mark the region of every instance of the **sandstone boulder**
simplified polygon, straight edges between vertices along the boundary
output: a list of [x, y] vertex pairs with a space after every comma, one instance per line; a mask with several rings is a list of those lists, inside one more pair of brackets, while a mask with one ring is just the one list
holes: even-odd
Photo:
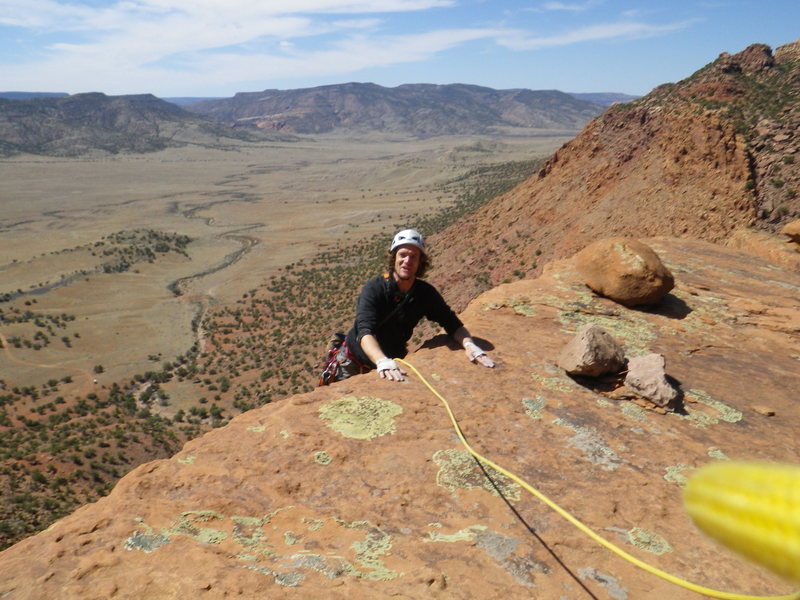
[[789, 237], [792, 242], [800, 244], [800, 220], [795, 220], [782, 228], [781, 233]]
[[648, 246], [634, 239], [616, 237], [598, 241], [586, 247], [576, 255], [576, 266], [587, 286], [599, 294], [626, 306], [633, 306], [658, 303], [674, 286], [674, 278], [655, 252]]
[[628, 370], [625, 381], [625, 385], [641, 396], [653, 402], [661, 407], [667, 407], [678, 397], [678, 391], [666, 380], [665, 359], [662, 354], [650, 354], [629, 359]]
[[581, 328], [562, 350], [558, 360], [558, 366], [571, 375], [594, 376], [599, 376], [620, 371], [624, 363], [624, 350], [607, 331], [595, 324], [590, 323]]

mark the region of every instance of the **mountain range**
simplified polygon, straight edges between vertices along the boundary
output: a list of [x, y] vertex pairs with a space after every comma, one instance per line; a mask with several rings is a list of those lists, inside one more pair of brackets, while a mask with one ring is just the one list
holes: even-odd
[[246, 126], [304, 134], [318, 134], [340, 129], [397, 133], [422, 137], [441, 135], [497, 133], [504, 128], [557, 129], [578, 129], [603, 110], [601, 106], [557, 91], [498, 90], [472, 85], [454, 84], [450, 85], [410, 84], [389, 88], [367, 83], [349, 83], [298, 90], [266, 90], [262, 92], [239, 93], [231, 99], [204, 101], [186, 106], [187, 110], [239, 126]]
[[[0, 154], [26, 153], [52, 155], [79, 155], [95, 152], [150, 152], [165, 148], [195, 143], [213, 144], [218, 140], [256, 141], [300, 134], [318, 134], [341, 130], [360, 133], [374, 132], [415, 137], [498, 133], [522, 135], [532, 130], [574, 133], [603, 111], [603, 105], [556, 91], [509, 90], [499, 91], [477, 86], [459, 85], [408, 85], [386, 88], [372, 84], [349, 83], [308, 89], [241, 93], [232, 98], [195, 101], [180, 99], [174, 103], [150, 95], [112, 96], [96, 93], [71, 95], [10, 93], [0, 94]], [[591, 97], [601, 103], [621, 95], [603, 94]]]
[[68, 96], [35, 97], [19, 100], [0, 98], [0, 156], [22, 153], [67, 156], [76, 156], [99, 152], [113, 154], [121, 152], [135, 153], [150, 152], [191, 143], [210, 143], [218, 137], [248, 139], [252, 137], [185, 111], [177, 106], [151, 95], [107, 96], [98, 92]]

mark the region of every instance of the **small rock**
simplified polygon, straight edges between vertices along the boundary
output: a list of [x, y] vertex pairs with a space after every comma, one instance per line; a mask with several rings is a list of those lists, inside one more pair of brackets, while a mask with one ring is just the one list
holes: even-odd
[[595, 377], [620, 371], [624, 363], [624, 350], [613, 338], [610, 334], [600, 327], [590, 323], [581, 328], [562, 350], [558, 360], [558, 366], [571, 375], [593, 376]]
[[645, 304], [657, 304], [674, 286], [674, 278], [655, 252], [648, 246], [634, 239], [617, 237], [597, 241], [580, 251], [575, 257], [576, 268], [584, 279], [585, 284], [596, 292], [626, 306], [635, 306]]
[[761, 405], [753, 405], [750, 409], [758, 414], [770, 417], [775, 416], [776, 412], [772, 409], [768, 407]]
[[800, 220], [796, 220], [785, 225], [781, 230], [781, 233], [789, 237], [791, 242], [800, 244]]
[[653, 402], [658, 406], [664, 408], [669, 406], [678, 396], [678, 392], [666, 379], [664, 355], [659, 354], [651, 354], [630, 359], [628, 363], [628, 372], [625, 379], [625, 384], [639, 395]]

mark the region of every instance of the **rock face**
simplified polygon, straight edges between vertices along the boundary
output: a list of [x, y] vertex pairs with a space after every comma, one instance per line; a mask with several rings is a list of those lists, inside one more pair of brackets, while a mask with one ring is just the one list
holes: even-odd
[[593, 323], [588, 323], [578, 331], [576, 335], [569, 341], [560, 354], [557, 365], [571, 375], [588, 376], [595, 377], [620, 371], [624, 363], [624, 351], [608, 332]]
[[[64, 518], [45, 531], [0, 553], [0, 597], [8, 599], [328, 598], [335, 599], [665, 598], [693, 600], [698, 596], [632, 566], [590, 539], [509, 479], [489, 469], [493, 484], [459, 443], [443, 407], [416, 379], [398, 385], [368, 374], [242, 414], [227, 425], [189, 443], [175, 457], [142, 465], [123, 478], [108, 496]], [[706, 540], [691, 524], [681, 505], [682, 485], [690, 471], [712, 461], [729, 459], [800, 460], [796, 436], [800, 382], [800, 276], [759, 259], [712, 244], [682, 240], [646, 240], [676, 276], [676, 286], [655, 310], [636, 311], [589, 292], [571, 259], [550, 264], [540, 278], [499, 286], [473, 301], [461, 317], [499, 364], [494, 370], [478, 368], [439, 336], [408, 358], [449, 401], [469, 442], [485, 456], [524, 479], [596, 531], [636, 557], [695, 583], [742, 594], [788, 594], [788, 586]], [[655, 353], [665, 356], [685, 398], [684, 412], [660, 414], [577, 383], [554, 364], [562, 348], [588, 322], [606, 329], [632, 357]]]
[[549, 260], [568, 257], [597, 239], [613, 236], [635, 237], [676, 236], [725, 243], [736, 230], [752, 227], [773, 232], [800, 216], [800, 164], [798, 140], [800, 120], [800, 42], [777, 48], [772, 58], [768, 48], [759, 44], [733, 55], [725, 55], [679, 83], [662, 85], [638, 101], [612, 107], [587, 125], [581, 134], [558, 150], [536, 176], [430, 239], [432, 248], [439, 248], [431, 281], [443, 289], [458, 290], [452, 301], [460, 310], [473, 296], [505, 281], [538, 274]]
[[586, 285], [596, 292], [628, 307], [646, 304], [656, 304], [673, 288], [674, 280], [672, 275], [652, 249], [637, 240], [622, 238], [612, 238], [594, 242], [577, 254], [576, 259], [577, 268], [584, 278]]

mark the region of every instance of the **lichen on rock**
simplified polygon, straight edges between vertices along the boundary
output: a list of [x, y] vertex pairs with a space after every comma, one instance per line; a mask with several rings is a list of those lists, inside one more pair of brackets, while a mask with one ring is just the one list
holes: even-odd
[[403, 412], [402, 407], [392, 402], [378, 398], [347, 396], [331, 402], [320, 407], [319, 412], [320, 418], [325, 421], [327, 426], [347, 438], [366, 440], [371, 440], [386, 435], [392, 434], [396, 431], [394, 418]]
[[433, 456], [434, 462], [440, 466], [436, 479], [437, 485], [453, 492], [458, 489], [470, 490], [475, 489], [482, 489], [496, 495], [502, 494], [506, 498], [513, 500], [519, 500], [521, 496], [520, 486], [504, 475], [487, 465], [483, 467], [490, 476], [491, 481], [487, 476], [475, 458], [467, 451], [451, 449], [437, 451]]
[[638, 527], [629, 530], [628, 537], [631, 544], [641, 549], [659, 556], [674, 551], [669, 543], [661, 536]]

